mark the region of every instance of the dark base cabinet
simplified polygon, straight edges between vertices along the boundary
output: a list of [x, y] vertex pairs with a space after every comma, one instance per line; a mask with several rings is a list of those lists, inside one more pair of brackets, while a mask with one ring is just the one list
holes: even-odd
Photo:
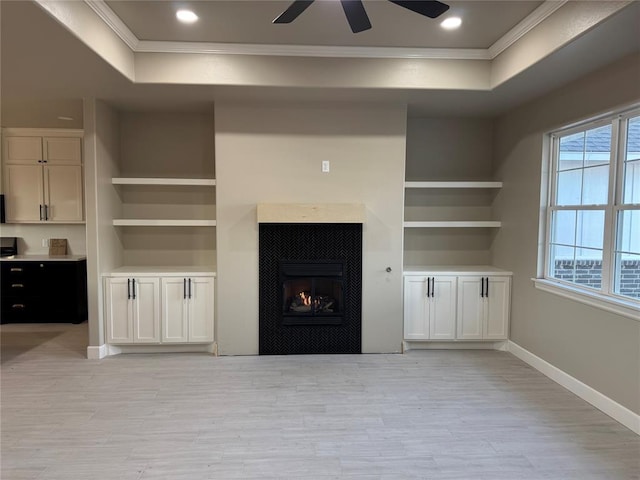
[[0, 323], [73, 323], [81, 323], [87, 319], [87, 285], [86, 260], [27, 261], [0, 261], [1, 272], [0, 285], [1, 294]]

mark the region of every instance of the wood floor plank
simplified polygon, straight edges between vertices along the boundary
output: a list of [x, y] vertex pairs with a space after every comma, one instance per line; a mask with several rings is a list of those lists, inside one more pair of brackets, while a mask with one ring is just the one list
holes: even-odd
[[126, 480], [295, 479], [299, 480], [508, 479], [576, 479], [636, 480], [640, 478], [640, 437], [508, 353], [492, 351], [417, 351], [402, 355], [340, 355], [213, 357], [205, 354], [123, 355], [96, 361], [85, 360], [87, 325], [37, 325], [1, 325], [0, 332], [1, 354], [0, 430], [2, 480], [68, 480], [96, 478]]

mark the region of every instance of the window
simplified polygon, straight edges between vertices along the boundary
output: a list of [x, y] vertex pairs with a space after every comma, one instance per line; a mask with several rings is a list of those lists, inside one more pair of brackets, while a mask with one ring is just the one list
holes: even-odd
[[636, 109], [551, 134], [551, 163], [546, 214], [546, 233], [544, 278], [560, 286], [564, 285], [588, 294], [640, 307], [640, 110]]

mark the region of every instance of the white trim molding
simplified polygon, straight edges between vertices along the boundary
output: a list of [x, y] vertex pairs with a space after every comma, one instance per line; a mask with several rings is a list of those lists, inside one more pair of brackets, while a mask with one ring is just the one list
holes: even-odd
[[109, 347], [107, 344], [103, 344], [99, 346], [87, 346], [87, 359], [92, 360], [97, 360], [102, 359], [109, 355]]
[[640, 322], [640, 309], [632, 302], [621, 299], [617, 299], [607, 295], [602, 295], [595, 292], [589, 292], [550, 280], [541, 278], [533, 278], [532, 280], [537, 289], [573, 300], [594, 307], [632, 319]]
[[549, 378], [587, 402], [631, 430], [640, 436], [640, 416], [632, 411], [591, 387], [587, 385], [527, 350], [512, 341], [508, 341], [508, 351]]
[[488, 48], [471, 49], [467, 48], [434, 48], [355, 46], [284, 45], [243, 44], [199, 42], [163, 41], [140, 40], [115, 13], [104, 0], [83, 0], [114, 33], [135, 53], [221, 54], [244, 55], [289, 56], [347, 58], [392, 58], [407, 59], [411, 58], [461, 60], [492, 60], [565, 4], [569, 0], [547, 0], [507, 33]]

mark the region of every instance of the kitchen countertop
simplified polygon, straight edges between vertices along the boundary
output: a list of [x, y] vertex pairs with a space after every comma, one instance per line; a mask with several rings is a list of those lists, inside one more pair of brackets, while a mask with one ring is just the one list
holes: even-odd
[[9, 261], [7, 262], [16, 261], [80, 261], [86, 259], [86, 255], [68, 255], [50, 256], [46, 254], [35, 254], [31, 255], [15, 255], [7, 257], [0, 257], [0, 261]]

